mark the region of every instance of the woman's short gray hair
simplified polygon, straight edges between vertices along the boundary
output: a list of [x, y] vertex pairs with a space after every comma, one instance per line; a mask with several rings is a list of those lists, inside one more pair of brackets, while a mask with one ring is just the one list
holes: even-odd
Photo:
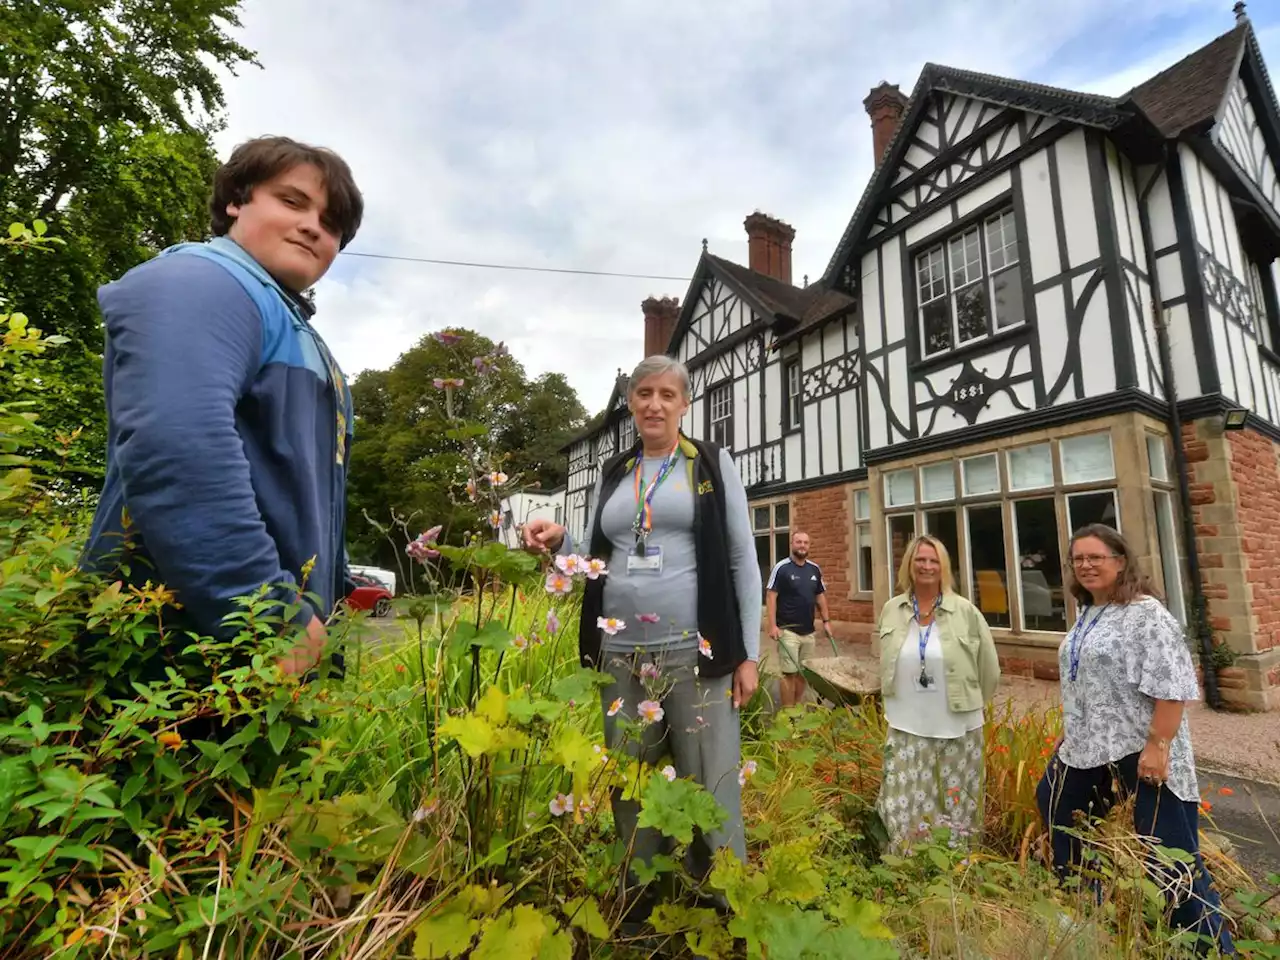
[[628, 395], [633, 394], [638, 385], [644, 380], [650, 377], [674, 373], [680, 379], [682, 395], [686, 400], [690, 398], [691, 390], [691, 378], [686, 366], [680, 361], [669, 356], [660, 354], [648, 357], [639, 363], [632, 373], [628, 385]]

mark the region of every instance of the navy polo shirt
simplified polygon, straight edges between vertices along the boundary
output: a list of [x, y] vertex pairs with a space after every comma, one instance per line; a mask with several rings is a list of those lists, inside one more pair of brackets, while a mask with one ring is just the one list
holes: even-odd
[[772, 571], [766, 589], [777, 593], [776, 610], [776, 626], [804, 636], [814, 632], [814, 612], [817, 595], [826, 592], [820, 569], [813, 561], [806, 561], [802, 566], [789, 558], [776, 564]]

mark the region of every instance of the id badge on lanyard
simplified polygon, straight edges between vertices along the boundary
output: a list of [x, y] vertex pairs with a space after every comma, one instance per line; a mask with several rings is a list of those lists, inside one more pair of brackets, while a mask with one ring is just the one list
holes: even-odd
[[637, 460], [634, 478], [634, 485], [637, 507], [633, 530], [636, 536], [636, 548], [627, 555], [627, 574], [661, 574], [663, 560], [661, 546], [648, 544], [648, 539], [653, 527], [653, 500], [658, 488], [672, 471], [677, 461], [678, 442], [663, 460], [654, 476], [642, 495], [641, 488], [641, 478], [643, 467], [643, 457]]

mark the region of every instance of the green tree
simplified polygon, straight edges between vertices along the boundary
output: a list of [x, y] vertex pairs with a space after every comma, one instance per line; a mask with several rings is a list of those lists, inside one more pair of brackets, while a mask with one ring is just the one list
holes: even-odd
[[[20, 252], [0, 263], [0, 286], [12, 308], [26, 313], [36, 325], [71, 341], [38, 377], [44, 424], [54, 432], [86, 428], [73, 465], [75, 480], [95, 486], [105, 450], [105, 419], [101, 394], [102, 335], [96, 289], [171, 244], [207, 236], [209, 187], [217, 163], [210, 136], [220, 127], [224, 101], [217, 70], [253, 62], [253, 53], [232, 39], [241, 0], [11, 0], [0, 6], [0, 212], [8, 221], [41, 218], [66, 244], [58, 257], [41, 257], [37, 251]], [[13, 390], [0, 381], [0, 400]]]
[[[561, 374], [546, 374], [531, 381], [516, 359], [503, 355], [481, 389], [475, 375], [474, 359], [503, 351], [490, 340], [469, 330], [452, 330], [442, 342], [438, 334], [424, 337], [388, 370], [362, 372], [351, 383], [356, 420], [348, 486], [349, 548], [353, 558], [394, 566], [405, 537], [440, 523], [454, 540], [465, 531], [481, 529], [486, 511], [469, 498], [466, 485], [476, 468], [466, 460], [466, 437], [447, 421], [445, 392], [436, 384], [460, 379], [463, 385], [452, 390], [452, 399], [469, 421], [486, 423], [484, 440], [513, 485], [554, 487], [565, 482], [565, 465], [557, 449], [583, 425], [583, 409], [573, 389]], [[408, 528], [390, 529], [394, 542], [387, 541], [387, 528], [393, 528], [398, 517]]]

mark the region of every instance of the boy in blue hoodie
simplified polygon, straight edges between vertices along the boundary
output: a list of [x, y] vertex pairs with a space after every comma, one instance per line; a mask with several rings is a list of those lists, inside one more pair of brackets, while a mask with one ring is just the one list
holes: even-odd
[[282, 606], [301, 602], [299, 642], [280, 665], [289, 674], [303, 675], [317, 663], [326, 643], [325, 622], [348, 591], [344, 544], [346, 467], [353, 413], [346, 379], [310, 321], [314, 309], [301, 294], [320, 279], [360, 226], [364, 203], [346, 163], [334, 153], [280, 137], [264, 137], [239, 146], [215, 177], [212, 202], [213, 241], [172, 247], [98, 291], [106, 330], [104, 374], [108, 424], [107, 475], [86, 551], [86, 567], [133, 584], [162, 583], [175, 593], [185, 628], [216, 637], [228, 634], [222, 619], [237, 608], [234, 600], [267, 585]]

